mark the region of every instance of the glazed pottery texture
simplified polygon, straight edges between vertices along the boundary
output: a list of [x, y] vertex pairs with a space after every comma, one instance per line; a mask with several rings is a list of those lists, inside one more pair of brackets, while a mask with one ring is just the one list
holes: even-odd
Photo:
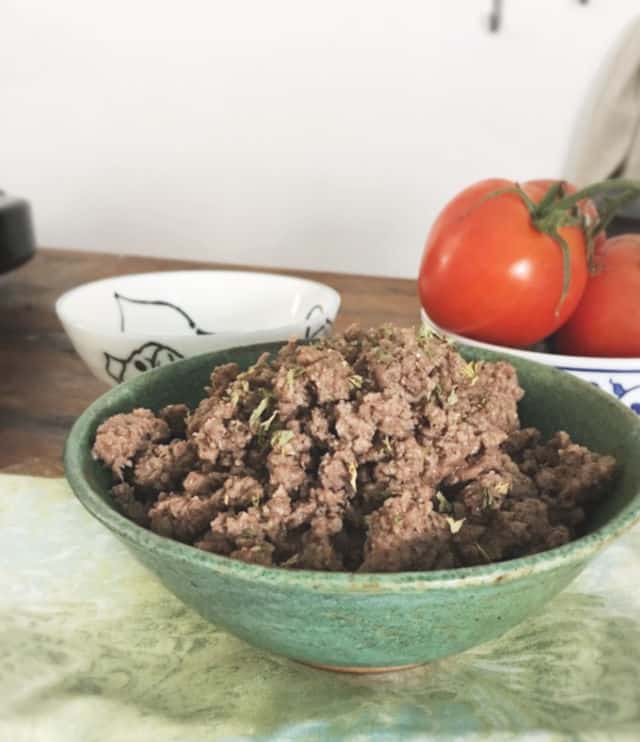
[[474, 348], [461, 349], [467, 359], [508, 360], [514, 364], [526, 394], [520, 405], [521, 424], [538, 426], [545, 434], [566, 429], [576, 441], [617, 458], [621, 473], [583, 538], [545, 553], [486, 566], [447, 571], [386, 574], [331, 573], [261, 567], [204, 552], [157, 535], [134, 524], [115, 511], [109, 497], [110, 474], [91, 458], [90, 450], [97, 426], [108, 416], [140, 407], [155, 409], [172, 402], [198, 403], [213, 366], [236, 360], [245, 369], [265, 350], [274, 351], [279, 345], [268, 344], [197, 356], [150, 372], [117, 387], [100, 397], [77, 421], [67, 441], [65, 456], [66, 474], [75, 493], [87, 510], [120, 538], [140, 562], [158, 576], [164, 586], [207, 619], [255, 646], [304, 662], [340, 669], [368, 671], [418, 664], [458, 652], [496, 637], [542, 610], [546, 603], [576, 577], [596, 552], [640, 519], [640, 419], [616, 400], [570, 375], [529, 361]]

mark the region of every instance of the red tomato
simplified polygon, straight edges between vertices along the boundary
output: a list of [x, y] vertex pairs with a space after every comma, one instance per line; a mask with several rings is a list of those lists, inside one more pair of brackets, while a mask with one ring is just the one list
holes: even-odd
[[640, 357], [640, 235], [621, 235], [606, 241], [603, 247], [597, 251], [595, 259], [595, 274], [591, 276], [579, 305], [568, 321], [557, 333], [554, 340], [554, 348], [561, 353], [575, 355], [619, 357]]
[[[594, 202], [590, 199], [584, 199], [579, 202], [579, 206], [586, 219], [586, 223], [588, 227], [592, 226], [599, 218], [598, 210]], [[569, 195], [574, 193], [578, 190], [576, 186], [566, 181], [561, 181], [550, 179], [537, 179], [529, 181], [527, 183], [537, 185], [547, 190], [554, 184], [558, 182], [562, 182], [562, 195]], [[594, 251], [600, 248], [606, 240], [606, 236], [604, 231], [600, 231], [594, 238]]]
[[[560, 227], [559, 232], [568, 245], [570, 260], [570, 279], [567, 293], [562, 302], [563, 280], [563, 252], [557, 241], [537, 228], [523, 199], [515, 190], [516, 184], [508, 180], [489, 179], [465, 189], [446, 206], [437, 219], [426, 241], [418, 282], [421, 301], [429, 317], [441, 327], [475, 339], [515, 347], [524, 347], [542, 340], [564, 324], [579, 302], [587, 281], [586, 240], [581, 226]], [[548, 189], [539, 183], [524, 183], [522, 189], [535, 205], [541, 201]]]

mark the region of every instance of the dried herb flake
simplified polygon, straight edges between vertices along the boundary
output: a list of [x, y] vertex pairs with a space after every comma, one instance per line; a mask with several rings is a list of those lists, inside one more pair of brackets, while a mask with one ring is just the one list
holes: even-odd
[[387, 455], [391, 456], [392, 454], [393, 456], [393, 450], [391, 446], [390, 439], [388, 435], [385, 435], [383, 441], [383, 449]]
[[269, 394], [265, 394], [265, 395], [253, 411], [249, 419], [249, 426], [251, 430], [255, 432], [258, 427], [260, 423], [262, 414], [264, 413], [268, 406], [270, 398]]
[[461, 519], [462, 520], [457, 520], [451, 517], [446, 517], [446, 520], [449, 527], [451, 533], [454, 534], [458, 533], [461, 529], [465, 521], [465, 518]]
[[351, 487], [355, 492], [357, 488], [357, 474], [358, 472], [356, 464], [352, 462], [349, 464], [348, 469], [350, 477], [350, 481]]
[[304, 369], [300, 367], [294, 366], [289, 369], [286, 376], [286, 382], [287, 386], [290, 391], [293, 389], [295, 380], [297, 378], [304, 373]]
[[260, 423], [260, 427], [263, 432], [268, 431], [271, 425], [278, 414], [276, 409], [271, 416], [265, 420]]
[[437, 506], [437, 511], [440, 513], [448, 513], [452, 512], [452, 505], [444, 495], [438, 490], [435, 495]]
[[354, 388], [358, 390], [362, 388], [363, 384], [363, 378], [360, 374], [355, 374], [350, 376], [348, 380], [350, 385]]
[[271, 438], [271, 447], [278, 449], [283, 449], [286, 444], [293, 438], [294, 434], [291, 430], [280, 430], [275, 432], [274, 432]]

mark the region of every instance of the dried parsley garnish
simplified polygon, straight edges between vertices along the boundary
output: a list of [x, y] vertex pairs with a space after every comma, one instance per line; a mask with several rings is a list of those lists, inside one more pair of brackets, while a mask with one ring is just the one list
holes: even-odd
[[350, 385], [354, 388], [358, 390], [362, 388], [363, 384], [363, 378], [360, 374], [355, 374], [350, 376], [348, 380]]
[[290, 391], [293, 390], [294, 383], [295, 379], [304, 373], [304, 368], [295, 366], [290, 368], [287, 372], [286, 379], [286, 384]]
[[388, 435], [385, 435], [383, 441], [383, 449], [386, 454], [390, 456], [393, 455], [393, 450], [391, 446], [390, 439]]
[[448, 513], [452, 512], [452, 505], [444, 495], [440, 491], [436, 491], [435, 495], [437, 506], [437, 511], [440, 513]]
[[293, 438], [294, 434], [291, 430], [280, 430], [273, 433], [271, 437], [271, 447], [277, 449], [283, 449], [286, 444]]
[[482, 498], [481, 507], [484, 509], [493, 509], [499, 502], [492, 490], [488, 488], [482, 488]]
[[446, 520], [449, 527], [451, 533], [454, 534], [458, 533], [461, 529], [466, 519], [457, 520], [451, 517], [446, 517]]
[[467, 363], [463, 367], [462, 372], [464, 377], [470, 381], [470, 385], [472, 386], [478, 382], [479, 376], [478, 377], [479, 362], [472, 361]]
[[261, 417], [268, 407], [271, 396], [269, 393], [265, 393], [263, 397], [251, 414], [249, 420], [249, 426], [252, 432], [256, 432], [261, 422]]
[[355, 491], [357, 490], [357, 475], [358, 471], [355, 463], [351, 462], [348, 467], [348, 472], [349, 470], [351, 488]]
[[247, 380], [237, 380], [232, 384], [232, 392], [230, 396], [231, 403], [234, 407], [238, 404], [241, 394], [248, 394], [250, 390], [249, 383]]
[[267, 432], [274, 420], [278, 414], [278, 410], [275, 410], [270, 417], [260, 423], [260, 427], [262, 432]]

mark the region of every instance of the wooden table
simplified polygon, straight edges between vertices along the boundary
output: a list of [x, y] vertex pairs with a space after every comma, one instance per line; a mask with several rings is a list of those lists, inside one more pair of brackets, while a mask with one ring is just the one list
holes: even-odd
[[[95, 379], [74, 351], [53, 310], [56, 298], [69, 288], [91, 280], [135, 272], [189, 268], [223, 267], [219, 265], [151, 258], [47, 249], [41, 249], [33, 260], [9, 275], [0, 278], [0, 472], [60, 477], [63, 473], [62, 448], [66, 434], [77, 416], [97, 397], [108, 388]], [[305, 271], [282, 271], [278, 272], [312, 278], [332, 286], [341, 294], [342, 304], [337, 323], [338, 330], [355, 321], [367, 326], [389, 321], [400, 324], [416, 323], [419, 308], [414, 281]]]

